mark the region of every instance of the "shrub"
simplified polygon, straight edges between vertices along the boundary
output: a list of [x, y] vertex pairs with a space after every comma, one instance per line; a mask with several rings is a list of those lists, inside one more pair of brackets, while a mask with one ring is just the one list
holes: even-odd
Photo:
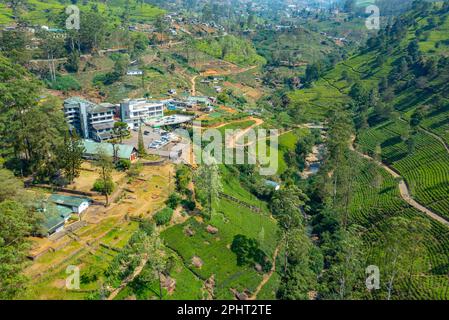
[[174, 209], [180, 204], [181, 200], [182, 200], [180, 195], [177, 193], [172, 193], [169, 197], [167, 201], [166, 200], [166, 205], [171, 208]]
[[182, 200], [181, 203], [184, 208], [190, 211], [193, 211], [196, 207], [196, 205], [194, 201], [190, 200]]
[[120, 159], [116, 164], [116, 169], [119, 171], [126, 171], [130, 169], [131, 167], [131, 161], [126, 159]]
[[144, 231], [147, 235], [151, 235], [153, 234], [155, 230], [155, 226], [153, 222], [149, 220], [145, 219], [141, 221], [140, 220], [139, 226], [140, 230]]
[[105, 85], [110, 85], [114, 83], [120, 79], [120, 74], [117, 72], [113, 71], [105, 74], [99, 74], [94, 77], [93, 82], [93, 83], [97, 85], [97, 84], [101, 83]]
[[50, 82], [48, 80], [47, 84], [50, 89], [64, 91], [74, 90], [78, 90], [82, 89], [80, 84], [76, 79], [71, 76], [57, 76], [55, 81]]
[[154, 219], [156, 223], [158, 226], [165, 225], [169, 223], [173, 215], [173, 209], [167, 207], [155, 214]]
[[105, 181], [102, 179], [97, 179], [94, 184], [93, 189], [95, 191], [104, 194], [111, 194], [113, 191], [115, 186], [113, 181], [111, 180], [113, 179], [109, 179]]

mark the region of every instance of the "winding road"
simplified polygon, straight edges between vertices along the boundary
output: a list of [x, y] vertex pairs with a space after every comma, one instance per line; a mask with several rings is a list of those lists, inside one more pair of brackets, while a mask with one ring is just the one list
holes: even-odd
[[401, 197], [405, 201], [411, 206], [435, 220], [449, 227], [449, 221], [448, 221], [439, 215], [422, 205], [412, 198], [411, 193], [407, 184], [404, 178], [396, 171], [394, 169], [379, 161], [377, 161], [371, 157], [356, 150], [354, 146], [355, 136], [353, 136], [350, 145], [350, 150], [355, 152], [362, 157], [369, 160], [374, 162], [388, 172], [392, 176], [396, 179], [400, 179], [399, 185], [399, 189]]

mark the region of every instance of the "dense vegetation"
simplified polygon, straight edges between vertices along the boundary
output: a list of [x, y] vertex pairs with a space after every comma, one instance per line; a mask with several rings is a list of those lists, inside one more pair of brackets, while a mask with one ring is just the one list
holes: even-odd
[[227, 61], [241, 65], [248, 66], [256, 65], [265, 63], [265, 59], [258, 55], [251, 43], [231, 35], [229, 35], [224, 37], [197, 41], [196, 46], [198, 49], [214, 57]]
[[[265, 128], [281, 128], [278, 151], [279, 169], [271, 176], [260, 176], [258, 165], [226, 165], [172, 166], [166, 196], [158, 208], [146, 216], [101, 221], [106, 242], [92, 255], [77, 257], [78, 243], [73, 244], [75, 254], [68, 259], [87, 266], [80, 278], [86, 293], [65, 292], [65, 297], [158, 299], [417, 299], [449, 299], [449, 229], [410, 201], [398, 187], [403, 180], [413, 199], [439, 216], [449, 221], [449, 55], [449, 2], [401, 1], [396, 8], [385, 1], [375, 1], [386, 13], [382, 29], [369, 35], [363, 30], [364, 6], [374, 1], [341, 0], [325, 11], [299, 11], [284, 17], [268, 3], [263, 14], [237, 3], [233, 13], [229, 4], [190, 2], [181, 5], [204, 25], [214, 20], [227, 26], [228, 35], [189, 37], [177, 48], [159, 49], [169, 28], [159, 17], [164, 11], [144, 2], [115, 0], [107, 3], [88, 1], [79, 4], [83, 12], [81, 30], [60, 40], [43, 29], [34, 34], [44, 44], [35, 50], [25, 50], [29, 36], [20, 30], [2, 32], [0, 39], [0, 205], [0, 298], [11, 299], [23, 295], [28, 281], [22, 273], [30, 246], [29, 237], [40, 232], [42, 196], [23, 187], [23, 182], [66, 186], [79, 177], [83, 150], [79, 137], [68, 129], [61, 110], [61, 101], [45, 92], [96, 89], [99, 95], [116, 101], [130, 92], [148, 97], [153, 86], [164, 91], [174, 85], [188, 93], [190, 77], [201, 75], [205, 60], [248, 72], [253, 67], [261, 71], [260, 84], [268, 91], [256, 103]], [[28, 0], [11, 6], [0, 5], [0, 23], [48, 24], [63, 29], [63, 8], [69, 2]], [[99, 158], [92, 163], [99, 172], [92, 189], [105, 197], [106, 207], [117, 185], [112, 176], [113, 170], [125, 171], [129, 184], [134, 180], [144, 181], [140, 166], [99, 150]], [[245, 111], [205, 119], [205, 125], [223, 124], [219, 130], [248, 128], [256, 123]], [[248, 111], [248, 100], [230, 89], [217, 94], [218, 103]], [[366, 289], [366, 267], [380, 267], [380, 288]], [[50, 277], [44, 279], [28, 294], [52, 298], [61, 293], [48, 293]], [[157, 32], [152, 37], [129, 28], [131, 24], [152, 22]], [[125, 74], [131, 64], [137, 64], [145, 73], [135, 81]], [[118, 139], [110, 141], [115, 145], [128, 135], [125, 122], [114, 126]], [[320, 145], [319, 173], [305, 175]], [[139, 153], [146, 155], [143, 133], [139, 131]], [[103, 58], [100, 49], [122, 47]], [[115, 238], [118, 231], [127, 233], [127, 237]], [[44, 60], [44, 65], [36, 67], [36, 61]], [[275, 30], [278, 23], [287, 30]], [[299, 20], [301, 28], [292, 27]], [[124, 289], [115, 296], [116, 288]], [[56, 68], [55, 60], [63, 60]]]

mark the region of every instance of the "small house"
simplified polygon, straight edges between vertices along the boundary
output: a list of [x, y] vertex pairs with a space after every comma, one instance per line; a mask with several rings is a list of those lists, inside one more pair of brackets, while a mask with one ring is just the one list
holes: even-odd
[[83, 212], [89, 207], [91, 200], [87, 198], [73, 196], [69, 196], [57, 194], [52, 194], [48, 200], [49, 201], [55, 204], [59, 207], [61, 206], [67, 208], [68, 208], [73, 212], [79, 214]]
[[42, 236], [48, 236], [53, 234], [64, 230], [65, 223], [69, 220], [72, 214], [72, 210], [69, 208], [64, 206], [56, 205], [50, 202], [43, 205], [38, 209], [42, 214], [43, 218], [40, 224], [40, 230], [37, 235]]

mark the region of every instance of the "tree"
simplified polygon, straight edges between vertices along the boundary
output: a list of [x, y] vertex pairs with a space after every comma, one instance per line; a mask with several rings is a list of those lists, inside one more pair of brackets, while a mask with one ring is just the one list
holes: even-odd
[[362, 104], [366, 104], [369, 98], [369, 95], [367, 91], [359, 81], [358, 80], [351, 88], [349, 94], [350, 97], [354, 99], [357, 103]]
[[27, 63], [31, 58], [30, 50], [26, 50], [26, 47], [29, 42], [28, 38], [25, 32], [21, 30], [13, 30], [7, 31], [3, 30], [0, 34], [0, 48], [2, 48], [2, 54], [10, 59], [15, 62], [23, 65]]
[[300, 189], [295, 186], [289, 186], [276, 192], [275, 192], [271, 200], [270, 206], [270, 210], [278, 222], [281, 228], [282, 236], [285, 245], [284, 266], [284, 271], [286, 274], [288, 267], [288, 260], [289, 244], [287, 235], [291, 230], [301, 227], [303, 223], [303, 218], [300, 210], [305, 206], [305, 201], [307, 200], [307, 196]]
[[356, 6], [356, 0], [346, 0], [344, 4], [344, 11], [351, 14], [355, 12]]
[[35, 211], [35, 205], [38, 201], [36, 196], [24, 191], [21, 181], [14, 177], [10, 171], [3, 168], [0, 163], [0, 299], [13, 299], [25, 289], [27, 278], [23, 275], [22, 270], [26, 264], [30, 246], [28, 238], [38, 227], [41, 216]]
[[154, 280], [157, 280], [159, 284], [159, 298], [161, 301], [163, 297], [162, 290], [162, 276], [164, 273], [168, 274], [167, 270], [168, 264], [168, 257], [164, 250], [164, 245], [157, 230], [154, 228], [150, 234], [146, 233], [142, 236], [142, 240], [138, 244], [137, 252], [145, 259], [147, 259], [147, 263], [139, 276], [138, 280], [144, 287], [148, 287]]
[[303, 227], [290, 230], [286, 235], [286, 240], [288, 251], [287, 259], [289, 267], [283, 275], [282, 278], [281, 284], [277, 293], [277, 298], [285, 300], [303, 300], [310, 299], [309, 292], [316, 289], [317, 281], [317, 275], [321, 270], [322, 267], [317, 268], [320, 270], [314, 270], [312, 255], [315, 248], [303, 228]]
[[26, 209], [18, 202], [7, 200], [0, 203], [0, 262], [0, 299], [12, 299], [25, 288], [26, 280], [21, 271], [25, 264], [26, 260], [26, 256], [30, 247], [26, 237], [29, 236], [32, 229], [32, 225]]
[[189, 167], [185, 165], [181, 165], [177, 167], [176, 172], [176, 187], [177, 191], [183, 194], [188, 194], [190, 190], [189, 189], [189, 185], [192, 180], [192, 173]]
[[126, 75], [130, 61], [129, 60], [129, 56], [126, 54], [121, 54], [116, 58], [114, 66], [114, 72], [121, 77], [125, 75]]
[[295, 148], [295, 152], [296, 162], [298, 166], [300, 171], [302, 171], [305, 169], [306, 161], [307, 156], [313, 151], [313, 147], [315, 143], [315, 139], [312, 135], [308, 135], [303, 138], [300, 138], [297, 142]]
[[17, 195], [19, 191], [23, 186], [23, 184], [15, 177], [11, 171], [4, 169], [0, 166], [0, 181], [1, 185], [0, 192], [0, 202], [10, 199]]
[[143, 127], [139, 126], [138, 141], [138, 152], [140, 157], [144, 157], [147, 153], [146, 154], [146, 150], [143, 138], [142, 128]]
[[231, 247], [231, 251], [237, 255], [237, 263], [239, 266], [248, 265], [253, 266], [257, 263], [261, 266], [264, 272], [268, 272], [272, 266], [268, 260], [265, 253], [260, 249], [260, 245], [258, 241], [254, 239], [249, 238], [244, 235], [235, 235]]
[[69, 183], [72, 183], [79, 175], [82, 162], [82, 157], [84, 153], [85, 149], [81, 139], [79, 137], [74, 130], [65, 134], [64, 143], [60, 148], [59, 157], [59, 163], [62, 170]]
[[422, 262], [420, 257], [423, 257], [426, 249], [424, 236], [426, 232], [430, 227], [430, 223], [426, 220], [420, 217], [415, 218], [410, 220], [403, 217], [393, 217], [384, 222], [381, 227], [382, 235], [379, 239], [377, 246], [377, 259], [381, 270], [386, 279], [385, 283], [386, 299], [390, 300], [394, 293], [395, 284], [400, 281], [406, 279], [410, 280], [416, 269], [420, 266]]
[[97, 159], [94, 164], [100, 169], [100, 176], [95, 183], [94, 188], [96, 191], [100, 192], [105, 196], [106, 202], [106, 207], [109, 203], [109, 195], [113, 192], [115, 185], [112, 179], [111, 173], [113, 166], [113, 162], [112, 157], [108, 155], [104, 148], [100, 146], [97, 152]]
[[306, 69], [305, 78], [305, 82], [308, 84], [310, 84], [315, 81], [319, 79], [320, 75], [320, 68], [318, 64], [309, 64]]
[[51, 81], [56, 81], [56, 70], [55, 59], [60, 58], [65, 54], [64, 41], [63, 39], [55, 37], [50, 32], [46, 31], [40, 31], [39, 36], [42, 40], [42, 46], [40, 47], [42, 50], [44, 55], [48, 60], [50, 77]]
[[75, 51], [72, 51], [68, 56], [67, 61], [65, 65], [66, 70], [69, 72], [73, 72], [74, 73], [78, 72], [79, 68], [80, 58], [79, 52]]
[[129, 134], [128, 126], [127, 123], [118, 121], [120, 122], [114, 122], [113, 133], [116, 137], [118, 137], [120, 143], [122, 143], [124, 138]]
[[196, 172], [194, 181], [198, 196], [201, 203], [206, 206], [203, 209], [203, 213], [209, 220], [212, 216], [213, 212], [213, 204], [218, 200], [219, 196], [223, 189], [221, 182], [220, 174], [218, 166], [214, 163], [209, 165], [205, 164], [200, 167]]
[[63, 141], [64, 134], [67, 129], [67, 125], [60, 107], [60, 101], [56, 98], [47, 97], [44, 101], [40, 97], [41, 84], [21, 67], [0, 56], [0, 95], [0, 143], [2, 154], [6, 159], [9, 166], [23, 174], [34, 173], [36, 178], [49, 178], [57, 172], [57, 159], [56, 152]]
[[364, 267], [363, 263], [365, 254], [361, 236], [365, 230], [357, 225], [353, 225], [345, 229], [339, 228], [335, 234], [331, 236], [327, 233], [324, 237], [324, 243], [322, 246], [323, 253], [326, 257], [329, 268], [326, 272], [324, 282], [327, 284], [324, 292], [325, 298], [336, 299], [356, 299], [360, 297], [360, 292], [364, 287]]

